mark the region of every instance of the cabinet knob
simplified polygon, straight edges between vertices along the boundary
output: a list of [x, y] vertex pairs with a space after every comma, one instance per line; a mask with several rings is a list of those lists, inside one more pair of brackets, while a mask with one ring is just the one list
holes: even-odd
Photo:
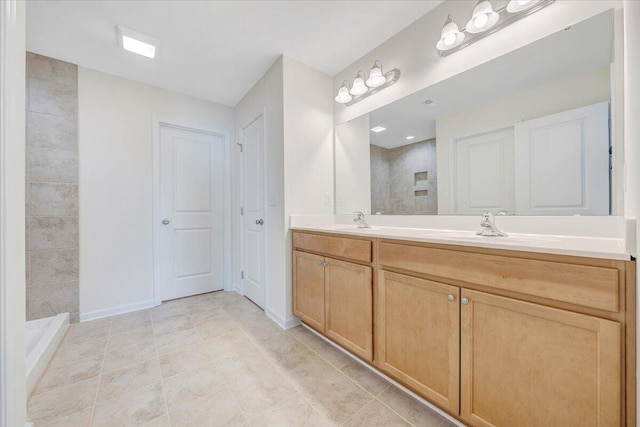
[[324, 261], [320, 261], [319, 260], [318, 265], [325, 267], [329, 264], [328, 263]]
[[450, 293], [447, 297], [448, 301], [453, 301], [455, 300], [455, 296], [451, 294]]
[[466, 305], [470, 302], [469, 301], [468, 299], [463, 297], [462, 299], [461, 297], [461, 303], [465, 305]]

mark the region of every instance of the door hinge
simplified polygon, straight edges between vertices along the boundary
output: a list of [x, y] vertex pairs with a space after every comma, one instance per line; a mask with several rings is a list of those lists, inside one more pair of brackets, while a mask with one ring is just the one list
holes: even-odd
[[235, 143], [240, 147], [240, 151], [242, 154], [243, 150], [243, 144], [239, 143]]
[[241, 206], [240, 211], [241, 216], [244, 215], [244, 208], [242, 207]]
[[244, 279], [244, 271], [241, 271], [241, 279]]

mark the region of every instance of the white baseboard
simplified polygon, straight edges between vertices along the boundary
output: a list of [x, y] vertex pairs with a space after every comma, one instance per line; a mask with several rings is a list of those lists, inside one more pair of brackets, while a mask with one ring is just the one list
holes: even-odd
[[80, 322], [84, 322], [113, 316], [154, 307], [159, 305], [153, 300], [148, 300], [142, 302], [103, 309], [79, 314]]
[[299, 325], [301, 320], [296, 317], [291, 318], [286, 320], [281, 317], [269, 309], [265, 309], [265, 314], [272, 320], [279, 325], [282, 329], [287, 330]]
[[374, 367], [368, 364], [359, 358], [352, 354], [312, 328], [302, 323], [302, 326], [352, 359], [375, 374], [383, 378], [420, 402], [448, 420], [452, 424], [459, 427], [466, 427], [465, 425], [438, 407], [423, 398], [388, 376]]

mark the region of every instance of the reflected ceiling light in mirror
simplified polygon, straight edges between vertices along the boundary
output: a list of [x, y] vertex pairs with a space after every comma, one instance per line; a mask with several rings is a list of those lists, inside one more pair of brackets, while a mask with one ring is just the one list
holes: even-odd
[[346, 81], [344, 81], [340, 88], [339, 88], [337, 96], [335, 97], [335, 101], [343, 104], [348, 102], [352, 100], [353, 98], [351, 95]]
[[359, 71], [354, 79], [353, 84], [349, 92], [351, 95], [358, 96], [365, 94], [369, 89], [365, 83], [365, 76], [363, 71]]
[[466, 31], [470, 33], [478, 33], [491, 29], [497, 22], [500, 16], [494, 11], [490, 0], [479, 0], [475, 7], [471, 18], [465, 26]]
[[400, 72], [397, 68], [391, 70], [386, 73], [382, 72], [382, 65], [380, 61], [376, 60], [372, 67], [368, 78], [363, 71], [359, 71], [355, 77], [353, 83], [350, 88], [346, 80], [341, 85], [335, 98], [336, 102], [349, 106], [390, 86], [396, 83], [400, 77]]
[[483, 38], [488, 36], [513, 23], [540, 10], [557, 0], [510, 0], [507, 5], [495, 11], [490, 0], [479, 0], [474, 9], [471, 18], [463, 30], [459, 31], [450, 14], [442, 30], [440, 38], [436, 45], [439, 56], [445, 57], [466, 47]]
[[376, 126], [370, 129], [373, 132], [378, 133], [382, 132], [386, 130], [387, 129], [381, 126]]
[[442, 29], [441, 33], [441, 37], [437, 44], [437, 48], [442, 51], [452, 49], [458, 46], [463, 42], [465, 38], [465, 34], [460, 31], [458, 26], [453, 20], [452, 16], [448, 14], [448, 17]]
[[380, 61], [376, 60], [373, 65], [369, 74], [369, 77], [366, 82], [366, 85], [371, 88], [375, 88], [383, 85], [387, 80], [382, 71], [382, 65]]
[[538, 3], [538, 0], [510, 0], [505, 9], [510, 13], [516, 13], [522, 11], [531, 7]]

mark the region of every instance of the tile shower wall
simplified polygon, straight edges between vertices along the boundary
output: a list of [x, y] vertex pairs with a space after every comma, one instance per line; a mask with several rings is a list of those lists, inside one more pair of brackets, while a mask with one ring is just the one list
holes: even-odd
[[427, 214], [437, 214], [436, 139], [432, 139], [391, 149], [387, 149], [374, 145], [370, 145], [372, 214], [379, 212], [390, 215]]
[[27, 52], [26, 137], [27, 148], [26, 175], [27, 275], [27, 320], [42, 318], [69, 311], [72, 321], [77, 321], [79, 308], [78, 193], [78, 154], [77, 147], [78, 73], [76, 65]]

